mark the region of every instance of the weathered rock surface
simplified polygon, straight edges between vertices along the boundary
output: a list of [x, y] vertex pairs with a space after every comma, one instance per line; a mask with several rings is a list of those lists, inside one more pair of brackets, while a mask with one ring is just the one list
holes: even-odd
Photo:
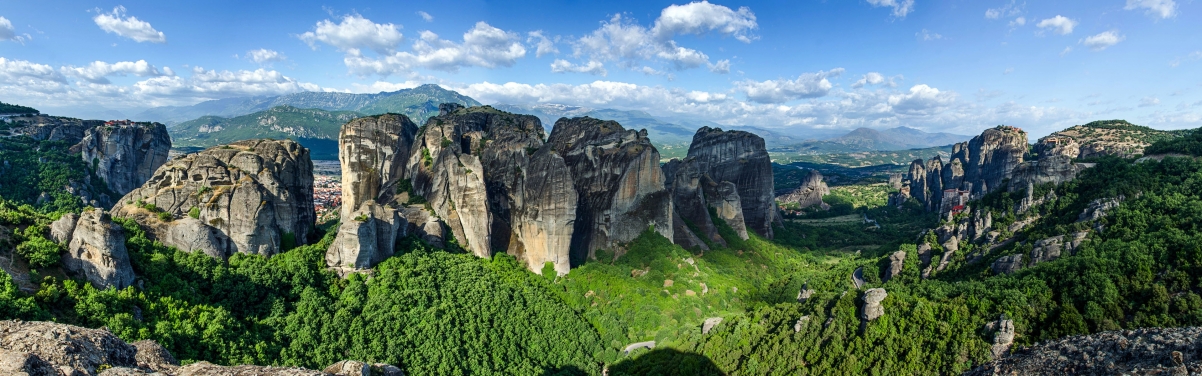
[[109, 189], [119, 195], [123, 195], [137, 188], [152, 177], [156, 170], [167, 161], [171, 144], [171, 140], [164, 125], [157, 123], [136, 123], [132, 124], [108, 125], [87, 129], [80, 144], [82, 160], [95, 168], [97, 176], [106, 183]]
[[735, 184], [729, 181], [725, 181], [718, 183], [711, 180], [706, 180], [703, 189], [706, 195], [707, 205], [715, 210], [718, 218], [726, 222], [743, 241], [749, 238], [745, 221], [744, 212], [742, 208], [742, 201]]
[[887, 282], [893, 278], [901, 274], [906, 256], [906, 251], [897, 251], [890, 255], [889, 260], [889, 265], [886, 267], [884, 275], [882, 277], [882, 282]]
[[973, 376], [996, 375], [1183, 375], [1202, 373], [1202, 328], [1189, 327], [1185, 328], [1158, 328], [1105, 332], [1082, 336], [1067, 337], [1016, 350], [1010, 355], [978, 367], [964, 374]]
[[861, 318], [865, 321], [872, 321], [878, 318], [884, 314], [884, 308], [880, 303], [886, 298], [887, 294], [885, 290], [881, 288], [874, 288], [865, 291], [863, 298], [864, 303], [862, 307], [862, 314]]
[[74, 231], [79, 218], [79, 216], [73, 213], [65, 213], [57, 220], [51, 223], [50, 230], [50, 239], [61, 244], [69, 244], [71, 241], [71, 236]]
[[1086, 167], [1081, 164], [1073, 163], [1071, 157], [1060, 155], [1052, 155], [1035, 160], [1023, 162], [1017, 166], [1012, 173], [1012, 177], [1009, 183], [1009, 191], [1013, 192], [1027, 187], [1032, 184], [1039, 185], [1050, 183], [1059, 184], [1073, 180]]
[[405, 233], [413, 235], [430, 245], [436, 247], [441, 248], [445, 247], [445, 239], [446, 235], [443, 223], [428, 210], [427, 211], [423, 205], [407, 205], [401, 209], [401, 214], [405, 218], [407, 225]]
[[[1023, 161], [1028, 148], [1026, 133], [1018, 128], [999, 126], [985, 131], [968, 142], [954, 145], [952, 155], [946, 163], [937, 156], [928, 161], [916, 160], [912, 162], [907, 176], [908, 184], [903, 180], [902, 185], [909, 188], [906, 194], [914, 198], [930, 211], [941, 209], [945, 190], [965, 191], [973, 198], [978, 198], [994, 190], [1003, 188], [1002, 182], [1012, 178], [1015, 170]], [[1055, 163], [1032, 164], [1023, 171], [1029, 171], [1032, 179], [1052, 179], [1066, 175], [1062, 165]], [[906, 198], [896, 195], [890, 198], [890, 203], [899, 206]], [[1048, 176], [1039, 175], [1042, 171]], [[1070, 168], [1079, 168], [1070, 164]]]
[[100, 209], [85, 210], [74, 227], [67, 250], [62, 259], [64, 269], [74, 275], [85, 279], [101, 290], [110, 287], [121, 289], [132, 284], [135, 277], [125, 245], [125, 236], [121, 227], [113, 224], [109, 215]]
[[394, 247], [399, 231], [408, 230], [408, 223], [398, 213], [393, 204], [399, 182], [405, 177], [406, 167], [418, 127], [404, 115], [386, 114], [355, 119], [343, 125], [339, 135], [339, 156], [342, 174], [342, 207], [340, 211], [340, 224], [337, 237], [328, 250], [326, 256], [327, 265], [343, 274], [354, 270], [370, 268], [394, 254]]
[[373, 200], [362, 201], [359, 209], [348, 213], [341, 219], [336, 239], [327, 251], [325, 258], [327, 266], [334, 269], [343, 275], [354, 271], [373, 267], [394, 254], [395, 244], [399, 235], [403, 237], [408, 224], [393, 207], [378, 204]]
[[826, 208], [830, 207], [821, 200], [824, 196], [831, 193], [827, 185], [823, 180], [822, 174], [816, 170], [809, 170], [808, 174], [799, 187], [792, 191], [776, 198], [777, 201], [783, 204], [795, 204], [802, 209], [817, 205]]
[[723, 317], [713, 317], [711, 318], [707, 318], [703, 323], [702, 330], [703, 334], [708, 334], [712, 329], [723, 321]]
[[596, 249], [614, 249], [619, 255], [625, 252], [620, 246], [632, 240], [650, 227], [668, 239], [673, 239], [671, 194], [665, 189], [665, 177], [659, 165], [659, 154], [643, 131], [626, 130], [619, 123], [584, 117], [560, 120], [556, 124], [547, 142], [548, 146], [563, 158], [573, 177], [578, 200], [570, 258], [572, 266], [594, 258]]
[[1020, 254], [1009, 255], [998, 259], [991, 265], [991, 269], [995, 275], [1011, 274], [1020, 270], [1025, 266], [1024, 255]]
[[724, 131], [718, 128], [702, 127], [697, 131], [689, 148], [688, 157], [696, 159], [700, 165], [700, 170], [707, 174], [712, 180], [719, 183], [728, 182], [734, 183], [741, 201], [742, 214], [747, 227], [768, 239], [773, 239], [773, 224], [780, 222], [775, 200], [773, 176], [770, 158], [766, 150], [763, 138], [754, 134], [742, 131]]
[[571, 172], [560, 155], [549, 148], [542, 148], [533, 155], [526, 173], [523, 196], [520, 207], [516, 209], [513, 231], [514, 236], [508, 251], [526, 262], [529, 268], [541, 275], [543, 264], [550, 262], [558, 275], [568, 274], [571, 266], [570, 252], [579, 202]]
[[[726, 246], [726, 242], [719, 234], [710, 214], [705, 189], [709, 185], [713, 184], [712, 180], [702, 171], [700, 163], [695, 158], [687, 158], [683, 161], [674, 159], [664, 166], [665, 175], [673, 179], [668, 182], [672, 194], [674, 215], [678, 215], [683, 223], [672, 231], [675, 237], [674, 242], [682, 245], [695, 243], [694, 238], [702, 237], [720, 246]], [[699, 233], [695, 234], [685, 223], [690, 224], [698, 229]]]
[[1108, 198], [1098, 199], [1090, 202], [1086, 209], [1078, 216], [1077, 222], [1095, 221], [1104, 217], [1111, 211], [1117, 208], [1125, 198], [1121, 196], [1116, 198]]
[[1015, 329], [1013, 321], [1006, 318], [1003, 314], [998, 320], [986, 324], [986, 332], [993, 332], [993, 342], [991, 346], [991, 352], [994, 359], [999, 358], [1008, 353], [1013, 343], [1015, 335]]
[[401, 376], [403, 372], [395, 366], [379, 363], [370, 365], [355, 361], [340, 361], [326, 368], [325, 372], [295, 367], [279, 367], [244, 365], [238, 366], [221, 366], [202, 361], [181, 367], [168, 351], [153, 341], [140, 341], [130, 345], [107, 331], [47, 322], [10, 321], [0, 321], [0, 373], [7, 375], [51, 376], [70, 375], [128, 376], [137, 375], [194, 376]]
[[[245, 140], [181, 157], [162, 166], [146, 184], [130, 192], [115, 205], [113, 215], [132, 218], [157, 240], [185, 251], [199, 251], [223, 259], [237, 252], [270, 256], [280, 252], [283, 246], [304, 244], [314, 227], [315, 217], [313, 198], [313, 169], [308, 150], [292, 140]], [[165, 221], [159, 215], [174, 219]]]

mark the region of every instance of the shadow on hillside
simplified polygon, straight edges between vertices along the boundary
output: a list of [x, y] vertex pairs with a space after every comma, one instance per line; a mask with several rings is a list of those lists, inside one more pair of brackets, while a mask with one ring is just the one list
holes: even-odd
[[563, 366], [565, 367], [545, 370], [540, 376], [570, 376], [587, 375], [588, 373], [575, 366]]
[[676, 375], [723, 375], [723, 373], [713, 361], [703, 355], [679, 351], [674, 349], [655, 349], [631, 359], [625, 359], [609, 367], [609, 375], [613, 376], [620, 375], [661, 375], [665, 376]]

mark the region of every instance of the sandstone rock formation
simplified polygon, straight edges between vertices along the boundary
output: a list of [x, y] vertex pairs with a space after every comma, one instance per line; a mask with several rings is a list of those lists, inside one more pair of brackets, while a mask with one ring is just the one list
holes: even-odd
[[866, 322], [875, 320], [884, 314], [884, 308], [880, 303], [886, 298], [887, 294], [885, 290], [881, 288], [874, 288], [865, 291], [863, 298], [864, 303], [862, 307], [862, 314], [861, 319]]
[[889, 265], [886, 267], [884, 275], [882, 277], [882, 282], [887, 282], [893, 278], [901, 274], [906, 256], [906, 251], [897, 251], [890, 255], [889, 260]]
[[137, 188], [150, 179], [157, 169], [167, 161], [171, 144], [171, 140], [164, 125], [157, 123], [136, 123], [100, 126], [87, 129], [83, 138], [79, 145], [82, 159], [93, 166], [98, 177], [106, 183], [109, 189], [119, 195], [123, 195]]
[[993, 332], [993, 342], [991, 346], [991, 352], [994, 359], [1000, 358], [1004, 355], [1008, 353], [1013, 343], [1015, 335], [1015, 330], [1013, 321], [1006, 318], [1004, 314], [996, 321], [991, 322], [986, 325], [986, 332]]
[[620, 247], [651, 227], [666, 238], [673, 239], [671, 194], [665, 189], [665, 176], [659, 165], [659, 153], [651, 144], [644, 131], [626, 130], [617, 122], [582, 117], [570, 119], [559, 119], [546, 143], [550, 148], [563, 158], [573, 177], [578, 200], [570, 258], [572, 265], [579, 265], [587, 259], [595, 258], [595, 249], [613, 249], [619, 254], [625, 252]]
[[313, 231], [315, 221], [312, 166], [308, 150], [292, 140], [245, 140], [181, 157], [162, 166], [147, 183], [129, 193], [115, 205], [113, 215], [133, 218], [152, 236], [165, 244], [187, 251], [199, 251], [223, 259], [237, 252], [270, 256], [280, 252], [285, 246], [302, 245]]
[[[967, 142], [954, 145], [952, 154], [946, 164], [939, 155], [928, 161], [916, 160], [912, 162], [907, 175], [908, 184], [902, 182], [903, 188], [908, 187], [907, 195], [914, 198], [930, 211], [941, 209], [941, 204], [946, 195], [944, 191], [951, 190], [952, 194], [962, 190], [972, 198], [978, 198], [994, 190], [1003, 188], [1002, 182], [1013, 177], [1015, 169], [1023, 162], [1028, 146], [1026, 133], [1018, 128], [1002, 126], [986, 130], [980, 135]], [[1033, 176], [1042, 168], [1052, 168], [1060, 165], [1048, 164], [1027, 166]], [[890, 202], [899, 206], [905, 197], [891, 197]]]
[[1188, 375], [1202, 373], [1202, 328], [1188, 327], [1184, 328], [1156, 328], [1105, 332], [1082, 336], [1067, 337], [1016, 350], [1011, 354], [973, 369], [965, 374], [972, 376], [1001, 375], [1037, 375], [1060, 374], [1087, 375]]
[[[726, 246], [726, 242], [719, 234], [709, 212], [709, 206], [705, 189], [715, 184], [701, 169], [700, 163], [694, 158], [688, 158], [683, 161], [675, 159], [664, 165], [664, 170], [666, 177], [671, 178], [667, 182], [673, 198], [673, 206], [674, 214], [682, 220], [682, 225], [674, 228], [674, 242], [685, 247], [697, 246], [708, 248], [703, 241], [692, 239], [701, 237], [720, 246]], [[696, 227], [699, 233], [695, 234], [686, 223]]]
[[699, 163], [700, 170], [717, 183], [729, 182], [735, 185], [741, 202], [742, 214], [747, 227], [768, 239], [773, 239], [773, 224], [781, 221], [775, 201], [773, 177], [771, 160], [766, 150], [763, 138], [748, 132], [738, 131], [724, 131], [718, 128], [702, 127], [695, 133], [687, 157], [693, 158]]
[[1012, 173], [1012, 177], [1009, 183], [1009, 191], [1014, 192], [1032, 185], [1040, 185], [1050, 183], [1058, 185], [1072, 180], [1085, 169], [1084, 165], [1072, 162], [1072, 158], [1061, 155], [1052, 155], [1035, 160], [1023, 162], [1017, 166]]
[[817, 205], [825, 209], [830, 207], [821, 200], [824, 196], [830, 194], [830, 191], [823, 179], [822, 174], [816, 170], [809, 170], [808, 174], [799, 187], [792, 191], [776, 198], [777, 201], [783, 204], [795, 204], [802, 209]]
[[295, 367], [248, 366], [221, 366], [202, 361], [181, 367], [170, 353], [153, 341], [140, 341], [131, 345], [105, 330], [90, 329], [57, 323], [14, 321], [0, 321], [0, 371], [5, 375], [19, 375], [23, 374], [40, 376], [81, 375], [114, 376], [137, 375], [180, 376], [400, 376], [405, 374], [395, 366], [379, 363], [370, 365], [355, 361], [341, 361], [328, 366], [324, 372]]
[[84, 278], [98, 288], [103, 289], [110, 287], [122, 289], [132, 284], [135, 278], [126, 247], [124, 232], [120, 227], [112, 223], [109, 214], [100, 209], [85, 210], [75, 225], [70, 237], [69, 245], [62, 259], [64, 269], [73, 275]]
[[998, 259], [991, 265], [991, 269], [995, 275], [1011, 274], [1020, 270], [1025, 266], [1024, 255], [1020, 254], [1009, 255]]
[[537, 273], [541, 274], [542, 265], [551, 262], [557, 274], [562, 275], [567, 274], [571, 268], [570, 251], [580, 202], [571, 173], [562, 156], [549, 148], [542, 148], [533, 154], [524, 182], [524, 193], [521, 201], [522, 205], [516, 210], [513, 229], [515, 245], [509, 247], [511, 253], [525, 260], [526, 264]]
[[711, 180], [706, 180], [703, 189], [705, 193], [707, 205], [715, 210], [717, 217], [727, 223], [743, 241], [749, 238], [746, 225], [742, 201], [735, 183], [725, 181], [718, 183]]
[[407, 223], [407, 228], [404, 234], [410, 234], [435, 247], [441, 248], [445, 247], [446, 239], [445, 229], [443, 223], [422, 205], [415, 204], [402, 207], [401, 212]]
[[408, 223], [395, 208], [393, 203], [399, 182], [405, 177], [406, 165], [418, 127], [404, 115], [386, 114], [355, 119], [343, 125], [339, 135], [339, 156], [342, 174], [342, 203], [338, 236], [327, 251], [326, 258], [327, 265], [345, 274], [357, 269], [371, 268], [393, 254], [398, 232], [409, 229]]
[[723, 321], [723, 317], [711, 317], [713, 318], [708, 318], [703, 322], [702, 331], [703, 334], [708, 334], [712, 329]]
[[71, 240], [71, 236], [74, 231], [79, 218], [79, 216], [73, 213], [65, 213], [57, 220], [51, 223], [50, 230], [50, 239], [61, 244], [69, 244]]

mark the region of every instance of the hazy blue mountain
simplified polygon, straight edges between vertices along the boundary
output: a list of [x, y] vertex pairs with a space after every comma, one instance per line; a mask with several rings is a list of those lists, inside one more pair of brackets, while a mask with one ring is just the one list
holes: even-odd
[[205, 116], [234, 117], [253, 113], [280, 106], [289, 106], [299, 108], [311, 108], [329, 111], [353, 111], [366, 115], [373, 115], [391, 112], [405, 114], [418, 124], [422, 124], [429, 117], [436, 113], [439, 103], [458, 103], [468, 106], [477, 106], [481, 104], [469, 97], [433, 84], [428, 84], [410, 89], [372, 94], [360, 94], [329, 92], [306, 92], [275, 96], [246, 97], [212, 100], [189, 106], [168, 106], [152, 108], [136, 115], [135, 120], [157, 121], [172, 125]]
[[230, 118], [215, 116], [205, 116], [178, 124], [168, 130], [172, 138], [174, 148], [184, 151], [193, 151], [246, 139], [266, 138], [281, 139], [287, 138], [295, 140], [311, 150], [311, 158], [321, 160], [337, 159], [338, 151], [337, 142], [340, 129], [343, 124], [362, 115], [352, 111], [329, 111], [318, 109], [303, 109], [290, 106], [277, 106], [267, 110]]
[[946, 133], [930, 133], [907, 127], [898, 127], [881, 130], [866, 128], [858, 128], [842, 136], [825, 140], [813, 140], [773, 147], [773, 152], [792, 152], [800, 154], [829, 154], [917, 149], [943, 146], [965, 141], [972, 137], [968, 136]]

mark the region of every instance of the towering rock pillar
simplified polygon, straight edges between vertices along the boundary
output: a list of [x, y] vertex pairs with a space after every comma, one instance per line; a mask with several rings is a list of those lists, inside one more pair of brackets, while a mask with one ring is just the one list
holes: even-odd
[[767, 152], [763, 138], [748, 132], [738, 131], [724, 131], [718, 128], [702, 127], [694, 136], [688, 152], [688, 158], [694, 158], [699, 164], [701, 170], [717, 183], [730, 182], [734, 184], [741, 200], [742, 214], [748, 228], [769, 239], [773, 238], [773, 224], [779, 221], [775, 198], [771, 160]]
[[81, 158], [96, 170], [97, 176], [105, 182], [109, 189], [119, 195], [123, 195], [137, 188], [150, 179], [156, 170], [167, 161], [171, 144], [171, 140], [164, 125], [156, 123], [140, 123], [136, 124], [107, 125], [92, 127], [84, 131], [84, 137], [78, 145], [82, 149]]

